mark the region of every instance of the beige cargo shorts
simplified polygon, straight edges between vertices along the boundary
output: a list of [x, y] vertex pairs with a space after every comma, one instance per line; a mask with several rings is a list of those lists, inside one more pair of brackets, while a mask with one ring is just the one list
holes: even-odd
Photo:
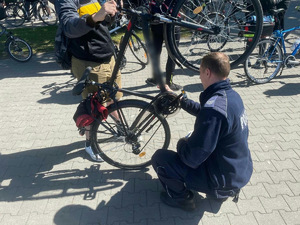
[[[100, 64], [96, 62], [87, 61], [78, 59], [76, 57], [72, 56], [72, 72], [77, 79], [78, 81], [81, 78], [85, 70], [88, 66], [92, 67], [92, 69], [90, 75], [90, 79], [94, 81], [99, 83], [103, 83], [109, 81], [113, 71], [115, 63], [115, 59], [112, 56], [110, 62]], [[82, 93], [82, 98], [84, 99], [87, 97], [89, 93], [93, 93], [97, 91], [97, 86], [91, 85], [90, 84]], [[119, 70], [115, 81], [120, 88], [122, 87], [121, 84], [121, 74]], [[116, 97], [117, 101], [118, 100], [123, 96], [123, 93], [119, 92], [117, 92]]]

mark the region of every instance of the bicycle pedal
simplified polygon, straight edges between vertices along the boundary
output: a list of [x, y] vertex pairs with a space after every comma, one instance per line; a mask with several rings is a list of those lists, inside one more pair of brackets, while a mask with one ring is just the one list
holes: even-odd
[[300, 61], [295, 60], [291, 60], [287, 63], [290, 65], [296, 66], [300, 64]]

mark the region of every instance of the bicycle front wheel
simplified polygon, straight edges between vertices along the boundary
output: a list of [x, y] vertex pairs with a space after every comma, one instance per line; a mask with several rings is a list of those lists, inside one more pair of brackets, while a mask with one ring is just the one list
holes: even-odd
[[283, 54], [280, 45], [274, 40], [270, 39], [266, 39], [259, 42], [255, 48], [252, 53], [244, 63], [244, 69], [246, 76], [247, 74], [248, 79], [255, 83], [260, 84], [266, 83], [273, 79], [279, 72], [282, 66], [283, 60]]
[[[126, 169], [140, 169], [150, 165], [151, 156], [159, 149], [167, 149], [170, 141], [170, 131], [169, 126], [165, 118], [149, 109], [141, 116], [139, 116], [141, 111], [149, 105], [149, 103], [138, 100], [124, 100], [108, 107], [109, 115], [106, 121], [99, 122], [95, 122], [92, 127], [91, 138], [92, 148], [97, 151], [104, 160], [108, 163], [119, 168]], [[118, 122], [116, 118], [117, 112], [117, 107], [124, 121], [124, 126]]]
[[[189, 28], [181, 27], [177, 28], [174, 24], [170, 24], [166, 25], [166, 37], [168, 48], [175, 57], [185, 66], [195, 71], [199, 71], [201, 58], [210, 52], [223, 52], [230, 58], [231, 68], [235, 67], [239, 64], [244, 62], [251, 53], [255, 46], [258, 42], [262, 31], [262, 9], [259, 0], [180, 0], [175, 4], [171, 15], [178, 18], [180, 27], [180, 19], [188, 22], [202, 25], [212, 30], [218, 30], [216, 34], [210, 34], [206, 33], [200, 29], [194, 30]], [[175, 37], [177, 32], [180, 32], [180, 39], [178, 42]]]
[[139, 37], [135, 34], [133, 33], [130, 38], [129, 41], [129, 47], [131, 51], [137, 60], [143, 65], [147, 65], [149, 62], [149, 58], [148, 53], [146, 47], [141, 41]]
[[7, 6], [5, 10], [7, 16], [6, 18], [6, 22], [10, 25], [16, 27], [21, 26], [25, 21], [25, 16], [26, 14], [23, 8], [22, 8], [18, 5], [11, 4]]
[[44, 6], [40, 5], [38, 8], [38, 15], [39, 17], [45, 24], [50, 25], [56, 25], [58, 20], [55, 10], [52, 7], [48, 6]]
[[25, 62], [29, 61], [32, 56], [32, 49], [30, 45], [24, 40], [20, 38], [15, 37], [14, 39], [10, 39], [7, 43], [7, 51], [10, 57], [15, 60], [19, 62]]

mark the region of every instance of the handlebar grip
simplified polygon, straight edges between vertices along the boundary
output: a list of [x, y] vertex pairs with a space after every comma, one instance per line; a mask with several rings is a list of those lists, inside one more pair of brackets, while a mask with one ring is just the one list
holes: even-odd
[[111, 15], [107, 14], [105, 17], [104, 21], [109, 24], [111, 23], [112, 19]]

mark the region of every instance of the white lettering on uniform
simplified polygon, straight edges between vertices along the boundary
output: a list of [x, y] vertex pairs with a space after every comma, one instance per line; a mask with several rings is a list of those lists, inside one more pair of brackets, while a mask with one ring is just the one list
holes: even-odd
[[247, 115], [245, 109], [244, 110], [244, 111], [241, 116], [240, 119], [241, 127], [243, 131], [248, 125], [248, 120]]

